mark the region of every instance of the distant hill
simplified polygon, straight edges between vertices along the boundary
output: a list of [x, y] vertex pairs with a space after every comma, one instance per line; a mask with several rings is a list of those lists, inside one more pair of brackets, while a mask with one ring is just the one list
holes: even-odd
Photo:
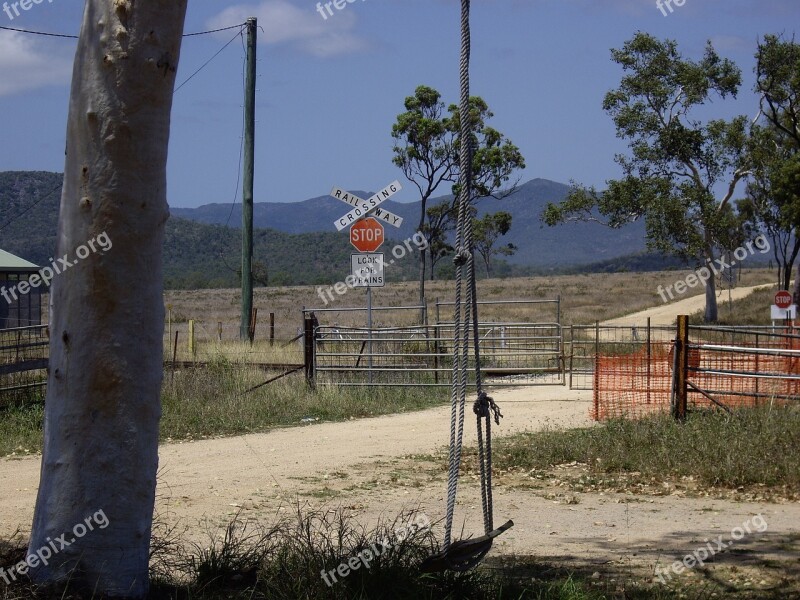
[[[553, 228], [543, 228], [538, 217], [546, 203], [560, 200], [569, 191], [566, 185], [542, 179], [535, 179], [520, 186], [516, 193], [501, 201], [486, 199], [478, 203], [479, 215], [504, 209], [514, 215], [512, 230], [503, 240], [513, 242], [520, 250], [508, 262], [498, 264], [495, 272], [499, 277], [549, 272], [585, 270], [579, 266], [592, 264], [595, 270], [638, 270], [666, 265], [661, 257], [649, 255], [644, 260], [641, 255], [645, 247], [643, 226], [635, 224], [622, 230], [611, 230], [596, 224], [568, 224]], [[255, 207], [255, 261], [261, 280], [274, 284], [329, 284], [342, 279], [348, 272], [351, 249], [346, 235], [335, 231], [333, 221], [347, 210], [348, 206], [326, 196], [295, 203], [258, 203]], [[168, 288], [229, 287], [238, 285], [241, 236], [237, 227], [241, 221], [241, 207], [222, 204], [212, 204], [192, 209], [174, 208], [167, 224], [164, 248], [165, 281]], [[0, 172], [0, 247], [35, 263], [44, 265], [54, 255], [62, 175], [48, 172]], [[398, 241], [413, 236], [418, 217], [419, 203], [398, 203], [390, 200], [386, 203], [389, 210], [404, 217], [405, 221], [400, 231], [387, 227], [387, 237]], [[414, 261], [405, 259], [387, 271], [390, 280], [415, 279]], [[370, 193], [355, 192], [363, 197]]]
[[[46, 264], [55, 253], [62, 175], [48, 172], [0, 172], [0, 248], [40, 265]], [[241, 232], [233, 228], [194, 222], [172, 216], [167, 222], [164, 246], [164, 263], [165, 285], [169, 288], [233, 287], [238, 286], [241, 245]], [[254, 263], [260, 279], [272, 285], [289, 284], [330, 284], [343, 279], [349, 272], [352, 249], [347, 236], [334, 231], [296, 234], [258, 228], [254, 233]], [[413, 261], [403, 259], [386, 272], [390, 281], [413, 279], [416, 271]]]
[[[596, 262], [639, 253], [645, 250], [645, 224], [638, 222], [615, 231], [596, 223], [571, 223], [551, 228], [542, 226], [540, 216], [547, 203], [561, 201], [569, 191], [569, 186], [544, 179], [534, 179], [520, 186], [514, 194], [502, 200], [484, 199], [478, 202], [479, 216], [500, 210], [508, 211], [513, 217], [512, 230], [502, 241], [514, 243], [520, 250], [506, 261], [510, 263], [538, 268], [563, 267]], [[254, 203], [254, 226], [292, 233], [327, 232], [334, 231], [333, 221], [347, 211], [347, 206], [329, 196], [320, 196], [300, 202], [290, 203]], [[231, 208], [230, 204], [209, 204], [196, 208], [173, 208], [172, 215], [199, 222], [213, 224], [230, 224], [233, 228], [241, 225], [241, 204]], [[394, 233], [394, 237], [404, 239], [413, 235], [419, 219], [419, 202], [400, 203], [389, 200], [385, 203], [386, 209], [404, 218], [403, 226]], [[430, 207], [452, 196], [443, 196], [429, 201]], [[370, 192], [352, 191], [358, 195], [366, 198]]]

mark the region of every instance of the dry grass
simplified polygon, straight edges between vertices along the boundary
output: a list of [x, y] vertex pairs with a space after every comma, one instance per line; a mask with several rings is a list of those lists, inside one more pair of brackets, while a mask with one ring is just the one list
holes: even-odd
[[[659, 285], [671, 285], [688, 274], [689, 270], [639, 273], [561, 275], [482, 280], [478, 284], [479, 299], [483, 301], [518, 299], [539, 300], [553, 300], [561, 296], [562, 324], [585, 324], [617, 317], [662, 304], [656, 290]], [[218, 323], [222, 323], [222, 340], [238, 339], [240, 295], [239, 289], [213, 290], [167, 291], [164, 299], [172, 314], [172, 331], [180, 330], [179, 339], [186, 342], [187, 320], [195, 319], [198, 339], [217, 340]], [[275, 313], [276, 339], [286, 341], [296, 336], [302, 326], [302, 308], [320, 308], [325, 306], [314, 286], [290, 286], [275, 288], [260, 288], [255, 290], [254, 305], [259, 311], [256, 335], [257, 340], [267, 340], [269, 333], [269, 312]], [[532, 322], [555, 321], [555, 304], [543, 305], [491, 305], [481, 307], [481, 319]], [[373, 306], [418, 306], [417, 284], [413, 282], [398, 282], [373, 290]], [[435, 281], [426, 283], [430, 322], [436, 321], [436, 301], [452, 302], [455, 287], [453, 281]], [[377, 312], [373, 320], [376, 326], [417, 324], [419, 317], [419, 310]], [[365, 325], [365, 312], [336, 312], [317, 313], [322, 323], [348, 326]], [[353, 289], [329, 302], [328, 308], [365, 307], [365, 293], [363, 289]], [[764, 269], [748, 269], [743, 271], [740, 285], [747, 286], [773, 282], [773, 273]], [[440, 306], [440, 321], [452, 320], [452, 306]]]

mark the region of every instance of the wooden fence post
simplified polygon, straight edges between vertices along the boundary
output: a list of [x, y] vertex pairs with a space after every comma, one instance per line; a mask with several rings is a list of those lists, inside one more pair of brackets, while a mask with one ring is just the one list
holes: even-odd
[[689, 336], [688, 315], [679, 315], [677, 323], [677, 333], [675, 343], [675, 367], [674, 380], [676, 388], [674, 395], [674, 402], [672, 408], [673, 417], [682, 421], [686, 419], [687, 411], [687, 403], [688, 389], [687, 380], [688, 374]]
[[251, 320], [248, 333], [250, 343], [253, 344], [255, 338], [257, 317], [258, 310], [257, 307], [253, 307], [251, 313]]
[[195, 358], [196, 350], [196, 346], [194, 320], [189, 320], [188, 323], [188, 346], [191, 357], [193, 359]]
[[275, 313], [271, 311], [270, 315], [269, 338], [269, 344], [271, 347], [274, 346], [275, 336]]
[[306, 380], [308, 385], [313, 388], [315, 387], [315, 380], [314, 349], [315, 343], [315, 318], [313, 313], [307, 313], [304, 319], [304, 367]]

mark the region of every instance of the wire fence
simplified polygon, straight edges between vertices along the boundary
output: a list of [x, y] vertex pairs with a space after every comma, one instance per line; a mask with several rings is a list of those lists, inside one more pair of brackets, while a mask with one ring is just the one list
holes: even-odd
[[[800, 337], [795, 330], [778, 327], [727, 327], [695, 326], [687, 328], [685, 366], [678, 361], [675, 351], [680, 335], [676, 328], [651, 328], [645, 342], [636, 342], [615, 330], [616, 339], [610, 342], [604, 338], [610, 333], [595, 325], [592, 383], [593, 395], [592, 417], [599, 420], [614, 418], [634, 418], [654, 413], [676, 411], [682, 385], [685, 406], [677, 413], [683, 415], [685, 411], [713, 406], [728, 410], [739, 407], [751, 407], [770, 402], [785, 403], [800, 400]], [[579, 383], [585, 385], [588, 375]], [[683, 377], [677, 377], [682, 369]]]
[[41, 400], [47, 377], [49, 333], [47, 325], [0, 329], [0, 406]]

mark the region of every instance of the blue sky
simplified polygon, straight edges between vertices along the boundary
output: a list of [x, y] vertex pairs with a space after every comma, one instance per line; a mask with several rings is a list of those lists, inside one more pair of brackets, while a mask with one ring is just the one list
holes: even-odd
[[[414, 189], [391, 162], [391, 127], [406, 98], [421, 83], [437, 88], [449, 104], [458, 98], [459, 1], [455, 0], [356, 0], [326, 19], [317, 12], [315, 0], [267, 0], [245, 3], [205, 0], [190, 0], [185, 31], [192, 32], [241, 23], [248, 15], [260, 18], [255, 201], [291, 202], [327, 194], [334, 185], [350, 189], [377, 190], [396, 178], [406, 185], [397, 200], [415, 201]], [[610, 60], [610, 48], [619, 47], [638, 30], [677, 40], [684, 55], [698, 58], [709, 38], [722, 55], [732, 59], [744, 70], [745, 84], [737, 101], [717, 102], [706, 108], [710, 116], [754, 115], [758, 104], [752, 90], [756, 40], [768, 33], [794, 34], [800, 20], [799, 0], [688, 0], [665, 17], [652, 0], [473, 0], [472, 94], [484, 96], [496, 116], [491, 123], [521, 148], [528, 165], [522, 180], [540, 177], [566, 183], [572, 180], [599, 186], [619, 174], [612, 155], [624, 149], [601, 105], [604, 93], [618, 84], [621, 72]], [[175, 95], [168, 176], [170, 204], [182, 207], [234, 200], [242, 130], [243, 44], [238, 38]], [[63, 170], [68, 97], [75, 41], [0, 32], [0, 170]], [[84, 4], [78, 0], [45, 0], [12, 18], [0, 11], [1, 26], [71, 34], [78, 33]], [[184, 39], [178, 82], [182, 82], [234, 36], [235, 30]]]

